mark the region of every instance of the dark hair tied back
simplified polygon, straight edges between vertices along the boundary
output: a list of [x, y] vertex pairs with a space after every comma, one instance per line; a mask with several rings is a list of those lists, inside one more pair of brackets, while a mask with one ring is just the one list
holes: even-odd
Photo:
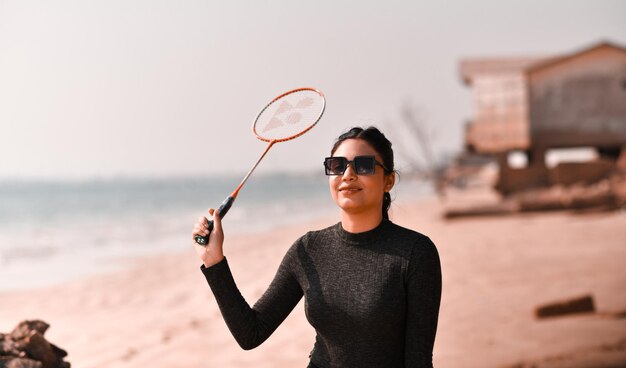
[[[374, 127], [363, 128], [359, 127], [355, 127], [339, 136], [332, 148], [331, 155], [333, 155], [342, 142], [348, 139], [359, 139], [363, 140], [376, 150], [381, 157], [383, 165], [385, 166], [385, 174], [387, 175], [395, 173], [394, 166], [394, 156], [391, 143], [384, 135], [384, 134]], [[385, 192], [383, 198], [382, 214], [384, 219], [389, 219], [388, 213], [392, 200], [389, 192]]]

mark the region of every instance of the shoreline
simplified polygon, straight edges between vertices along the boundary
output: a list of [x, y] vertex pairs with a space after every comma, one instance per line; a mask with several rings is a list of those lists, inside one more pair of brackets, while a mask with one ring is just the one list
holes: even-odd
[[[626, 214], [619, 212], [588, 214], [557, 212], [446, 221], [442, 219], [443, 204], [433, 197], [393, 202], [392, 221], [428, 235], [437, 246], [442, 263], [443, 291], [434, 357], [435, 366], [466, 367], [584, 367], [610, 367], [611, 362], [626, 362], [626, 319], [615, 314], [626, 310], [626, 296], [621, 292], [626, 279], [626, 271], [622, 265], [626, 252], [622, 244], [626, 236]], [[68, 361], [79, 367], [193, 367], [197, 366], [256, 367], [306, 366], [314, 340], [314, 329], [306, 322], [302, 300], [283, 324], [263, 345], [251, 351], [241, 350], [228, 331], [199, 268], [200, 263], [190, 243], [189, 248], [169, 254], [135, 258], [126, 269], [109, 274], [92, 276], [58, 285], [34, 289], [0, 293], [0, 332], [8, 332], [23, 319], [42, 319], [52, 325], [45, 338], [69, 352]], [[296, 239], [307, 231], [332, 225], [339, 220], [330, 215], [265, 231], [232, 236], [225, 251], [238, 286], [248, 302], [252, 305], [266, 289], [286, 251]], [[537, 305], [587, 293], [593, 294], [598, 312], [539, 320], [532, 313]], [[593, 364], [575, 365], [591, 359]]]
[[[31, 244], [24, 244], [22, 249], [19, 245], [4, 251], [5, 258], [0, 252], [0, 293], [51, 287], [87, 278], [125, 271], [138, 259], [159, 255], [170, 255], [180, 253], [188, 244], [181, 244], [182, 235], [187, 236], [198, 214], [189, 211], [176, 214], [166, 214], [155, 225], [169, 228], [165, 231], [156, 231], [156, 235], [150, 233], [150, 220], [135, 228], [136, 233], [120, 234], [119, 228], [126, 226], [123, 222], [102, 226], [104, 233], [110, 229], [113, 234], [110, 238], [100, 234], [87, 234], [98, 238], [94, 242], [108, 242], [104, 244], [77, 244], [79, 237], [84, 236], [85, 228], [98, 227], [96, 223], [65, 228], [43, 229], [46, 238], [55, 239], [55, 246], [35, 246], [41, 239], [35, 238]], [[312, 209], [312, 214], [298, 213], [294, 216], [288, 216], [275, 209], [270, 209], [269, 214], [274, 222], [268, 225], [258, 221], [249, 225], [244, 225], [248, 211], [258, 212], [259, 210], [244, 206], [240, 210], [225, 221], [226, 230], [230, 229], [231, 236], [236, 237], [274, 231], [279, 227], [287, 227], [309, 222], [321, 217], [329, 217], [329, 209], [321, 206]], [[150, 241], [149, 236], [158, 236]], [[22, 238], [17, 239], [24, 242]]]
[[[49, 218], [42, 217], [36, 202], [18, 198], [10, 208], [22, 208], [15, 221], [0, 221], [0, 292], [25, 290], [52, 286], [93, 275], [121, 272], [129, 266], [129, 260], [156, 253], [171, 254], [186, 248], [181, 239], [186, 237], [197, 217], [207, 213], [192, 201], [190, 193], [180, 188], [172, 188], [172, 182], [141, 182], [130, 186], [114, 182], [107, 186], [95, 188], [88, 186], [76, 194], [63, 187], [57, 189], [67, 192], [67, 200], [73, 203], [86, 196], [92, 203], [74, 215], [70, 215], [77, 205], [61, 210], [61, 206], [44, 206], [43, 212], [48, 212]], [[287, 195], [268, 193], [283, 177], [271, 176], [264, 179], [255, 186], [242, 195], [241, 201], [226, 219], [224, 224], [230, 236], [261, 233], [309, 222], [336, 214], [336, 208], [328, 192], [326, 180], [294, 177], [290, 183], [300, 185], [313, 193], [304, 199], [301, 193], [293, 190]], [[398, 184], [394, 190], [395, 194], [409, 200], [428, 195], [429, 188], [427, 183], [408, 180]], [[120, 190], [122, 198], [131, 197], [139, 189], [152, 190], [135, 203], [126, 205], [110, 193]], [[196, 195], [202, 186], [191, 180], [192, 194]], [[146, 210], [159, 203], [163, 204], [162, 208], [152, 211]], [[168, 190], [163, 194], [162, 185]], [[180, 204], [172, 198], [180, 198]]]

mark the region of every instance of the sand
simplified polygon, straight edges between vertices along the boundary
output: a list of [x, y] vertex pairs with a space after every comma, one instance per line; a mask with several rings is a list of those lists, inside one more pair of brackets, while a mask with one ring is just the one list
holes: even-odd
[[[434, 365], [438, 367], [621, 367], [626, 366], [626, 246], [626, 211], [579, 214], [560, 212], [450, 220], [442, 220], [443, 204], [434, 198], [408, 202], [395, 201], [392, 218], [394, 222], [429, 235], [437, 245], [442, 262], [443, 291], [438, 330], [434, 353]], [[199, 267], [200, 263], [188, 240], [189, 234], [181, 234], [180, 252], [138, 259], [128, 269], [112, 274], [94, 276], [56, 286], [0, 293], [0, 332], [8, 332], [23, 319], [42, 319], [52, 325], [45, 337], [69, 352], [67, 359], [75, 367], [258, 367], [305, 367], [314, 341], [314, 330], [307, 323], [301, 302], [278, 330], [262, 346], [250, 351], [241, 350], [228, 331]], [[322, 228], [338, 221], [338, 215], [262, 233], [228, 237], [225, 252], [242, 293], [251, 305], [257, 300], [270, 282], [283, 255], [295, 239], [308, 230]], [[592, 295], [597, 309], [595, 313], [572, 315], [538, 320], [533, 313], [539, 305], [588, 294]]]

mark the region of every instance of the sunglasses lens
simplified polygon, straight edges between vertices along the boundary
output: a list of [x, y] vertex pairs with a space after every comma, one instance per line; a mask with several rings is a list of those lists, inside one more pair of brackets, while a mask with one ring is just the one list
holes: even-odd
[[345, 157], [330, 157], [325, 159], [326, 175], [341, 175], [345, 172], [347, 164]]
[[362, 175], [369, 175], [374, 173], [375, 167], [375, 157], [355, 157], [354, 162], [355, 170], [357, 174]]

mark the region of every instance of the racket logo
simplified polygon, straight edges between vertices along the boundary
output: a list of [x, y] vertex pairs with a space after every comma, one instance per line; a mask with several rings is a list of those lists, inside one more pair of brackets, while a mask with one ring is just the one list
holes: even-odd
[[[302, 119], [302, 114], [296, 111], [291, 113], [291, 111], [300, 109], [304, 109], [311, 106], [315, 103], [314, 99], [310, 97], [305, 97], [298, 101], [295, 107], [287, 101], [283, 101], [279, 106], [268, 123], [261, 132], [265, 132], [284, 126], [286, 121], [287, 124], [292, 125], [299, 123]], [[284, 123], [278, 116], [286, 113], [290, 113], [284, 118]]]

